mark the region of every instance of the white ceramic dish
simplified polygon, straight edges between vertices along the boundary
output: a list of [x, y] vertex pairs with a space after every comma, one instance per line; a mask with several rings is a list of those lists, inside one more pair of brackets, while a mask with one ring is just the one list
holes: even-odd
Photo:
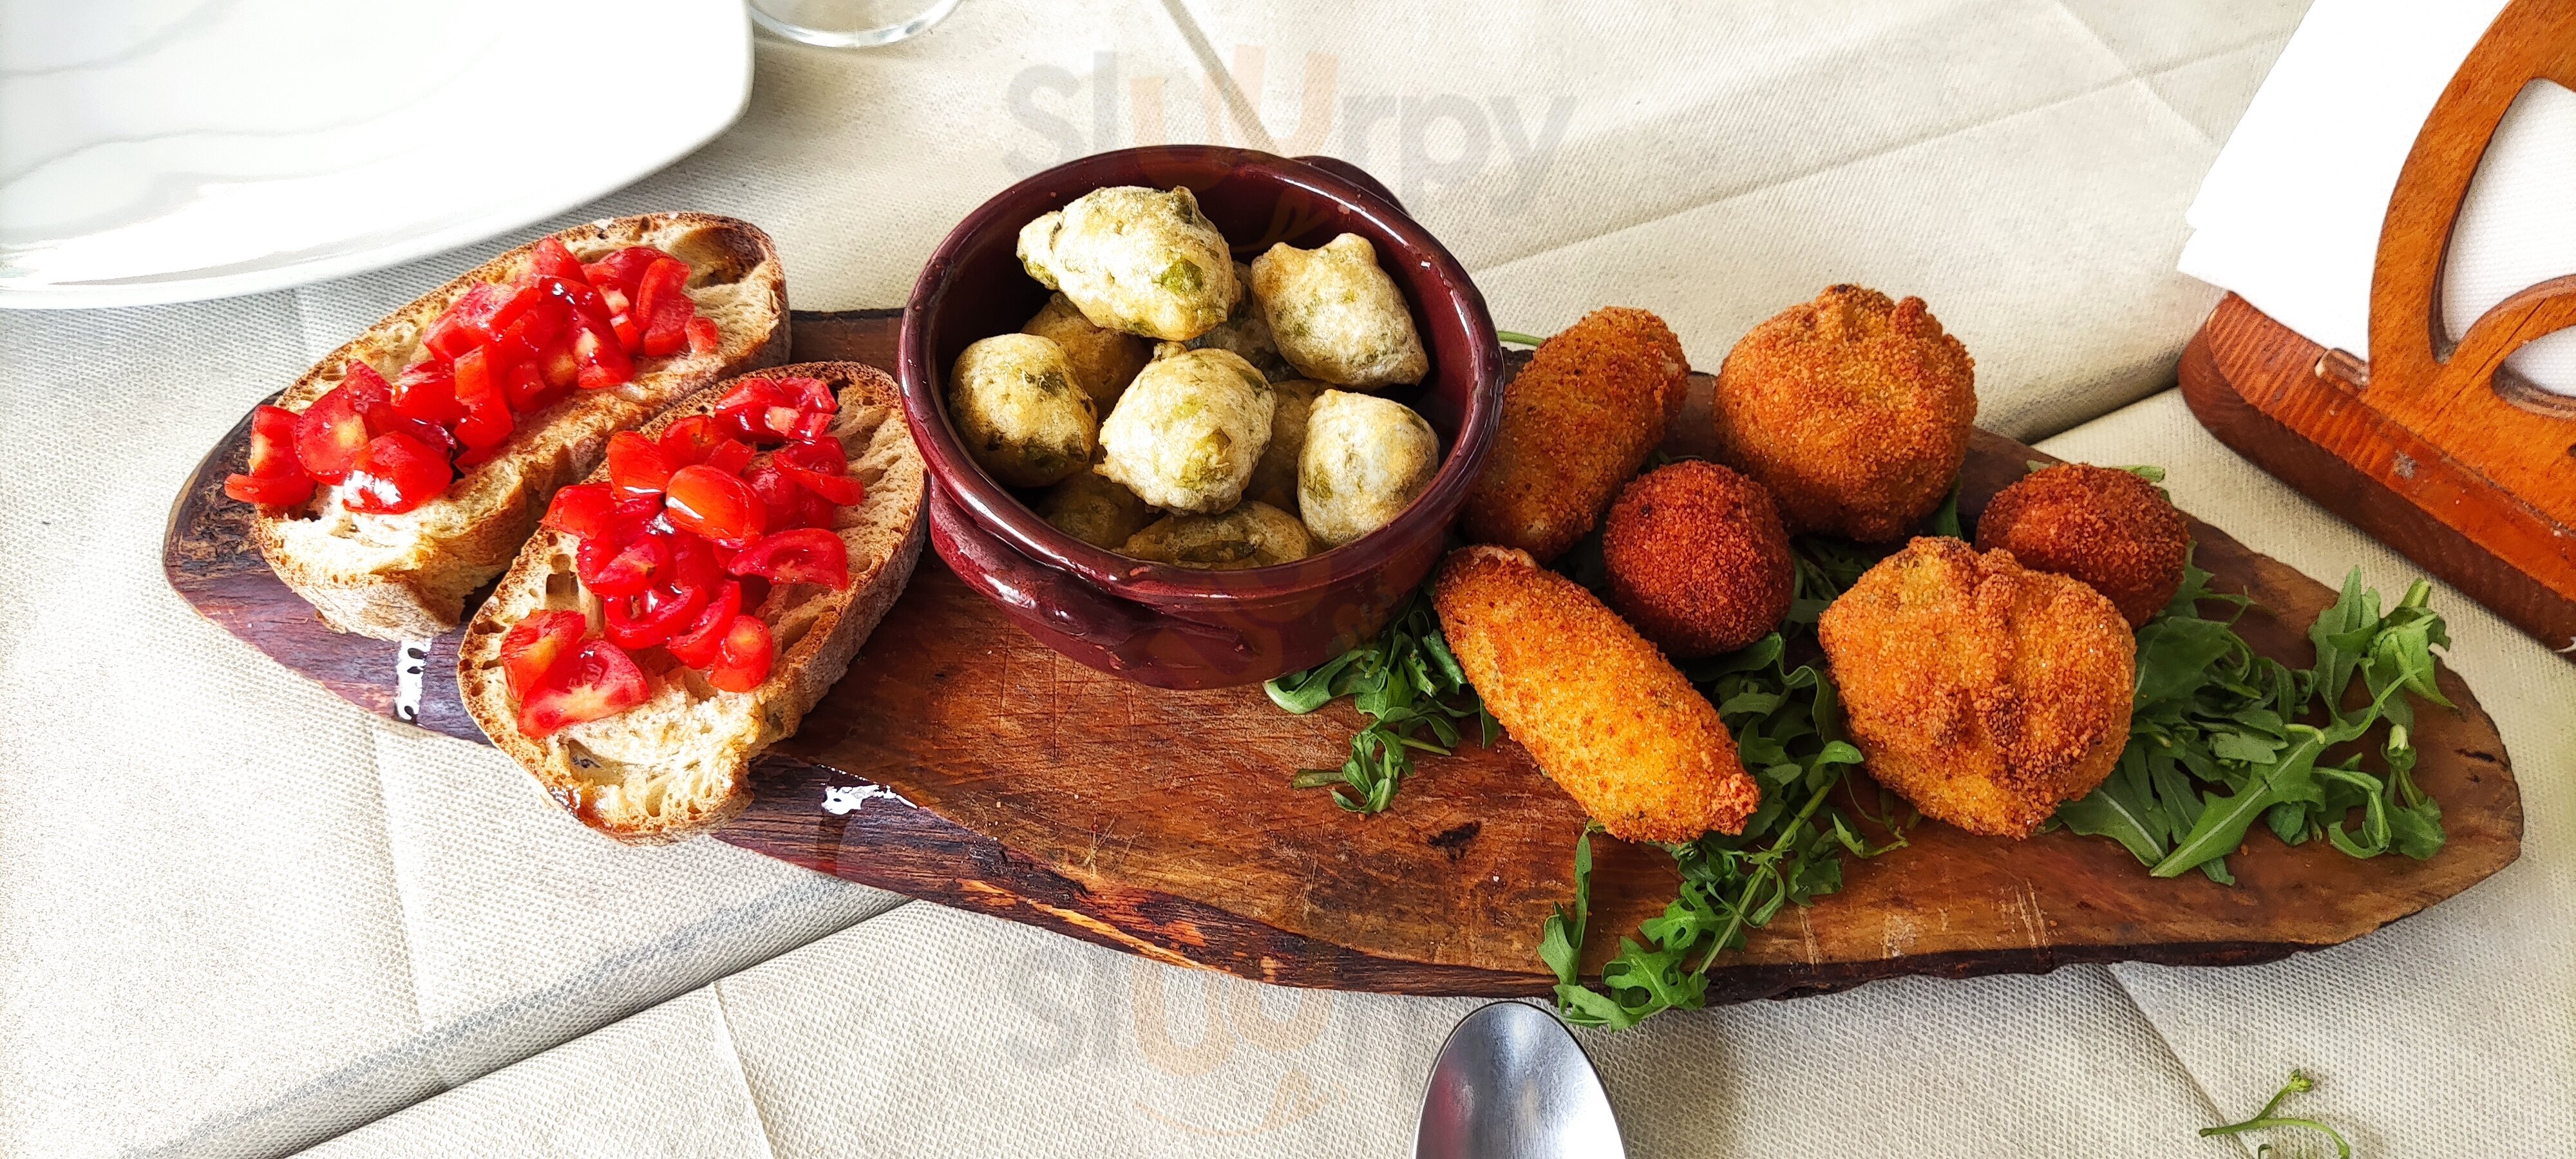
[[146, 305], [254, 293], [385, 267], [497, 234], [569, 210], [664, 166], [715, 136], [742, 112], [751, 84], [750, 27], [740, 0], [448, 0], [424, 5], [301, 0], [0, 0], [0, 307], [55, 308]]

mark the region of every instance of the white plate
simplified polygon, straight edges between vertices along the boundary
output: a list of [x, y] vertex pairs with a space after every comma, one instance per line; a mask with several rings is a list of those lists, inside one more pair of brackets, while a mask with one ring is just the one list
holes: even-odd
[[385, 267], [500, 233], [571, 209], [663, 166], [713, 137], [741, 114], [751, 84], [750, 30], [738, 0], [0, 0], [0, 307], [105, 307], [177, 302], [258, 292]]

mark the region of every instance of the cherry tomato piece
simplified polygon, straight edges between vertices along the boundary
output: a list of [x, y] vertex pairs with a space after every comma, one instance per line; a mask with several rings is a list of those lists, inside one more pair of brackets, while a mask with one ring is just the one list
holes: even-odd
[[295, 436], [298, 414], [274, 405], [262, 405], [255, 409], [252, 420], [251, 443], [248, 461], [249, 475], [265, 479], [290, 477], [310, 481], [296, 455]]
[[725, 436], [716, 429], [713, 418], [703, 414], [684, 416], [670, 424], [659, 437], [658, 444], [675, 468], [705, 462], [708, 453]]
[[506, 440], [512, 431], [514, 423], [502, 382], [483, 349], [477, 346], [456, 360], [453, 367], [456, 398], [465, 414], [453, 429], [457, 439], [469, 449], [494, 448]]
[[607, 446], [606, 457], [610, 478], [621, 496], [658, 495], [666, 488], [674, 469], [671, 460], [654, 441], [635, 431], [620, 431], [612, 436]]
[[703, 316], [690, 318], [685, 325], [684, 332], [688, 351], [693, 354], [712, 354], [720, 351], [722, 344], [721, 332], [714, 320]]
[[772, 533], [811, 525], [803, 520], [803, 500], [812, 494], [797, 485], [774, 465], [753, 466], [742, 473], [743, 480], [761, 500], [765, 510], [765, 524]]
[[587, 619], [581, 612], [570, 610], [547, 610], [535, 612], [512, 627], [504, 637], [500, 650], [508, 686], [513, 696], [523, 701], [544, 686], [554, 669], [578, 647], [587, 630]]
[[407, 434], [390, 431], [368, 442], [347, 474], [345, 501], [350, 510], [365, 513], [396, 514], [408, 512], [445, 493], [453, 476], [448, 456], [441, 450], [433, 450]]
[[640, 594], [667, 577], [671, 568], [669, 537], [653, 535], [640, 535], [621, 540], [612, 536], [596, 536], [580, 540], [575, 552], [576, 572], [582, 583], [596, 594], [613, 600]]
[[776, 584], [817, 583], [841, 591], [849, 586], [847, 548], [837, 534], [825, 529], [808, 527], [771, 533], [745, 547], [728, 565], [727, 570], [737, 576], [758, 575]]
[[549, 680], [533, 695], [524, 699], [517, 723], [524, 735], [541, 739], [572, 724], [605, 718], [643, 703], [651, 695], [645, 676], [626, 651], [608, 640], [584, 641], [568, 659], [559, 663]]
[[704, 609], [691, 624], [668, 639], [664, 646], [673, 657], [689, 667], [703, 669], [713, 666], [720, 659], [719, 644], [742, 608], [742, 586], [739, 581], [727, 580], [720, 583]]
[[634, 597], [607, 601], [602, 624], [608, 638], [626, 648], [639, 649], [661, 644], [692, 624], [712, 597], [708, 586], [673, 585], [653, 587]]
[[489, 283], [481, 283], [472, 287], [435, 320], [423, 335], [423, 345], [441, 359], [451, 361], [462, 358], [467, 351], [487, 341], [487, 329], [490, 320], [511, 297], [511, 288]]
[[668, 254], [656, 248], [647, 246], [629, 246], [613, 252], [601, 261], [584, 267], [584, 273], [590, 283], [604, 292], [613, 288], [630, 300], [635, 296], [641, 276], [655, 261], [669, 258]]
[[445, 426], [454, 424], [464, 417], [466, 409], [458, 402], [452, 366], [432, 358], [407, 368], [394, 381], [392, 389], [392, 405], [395, 410], [416, 419]]
[[555, 493], [540, 524], [544, 528], [570, 534], [580, 541], [607, 535], [611, 529], [615, 497], [606, 484], [586, 483], [566, 486]]
[[749, 692], [759, 687], [769, 676], [774, 657], [774, 641], [766, 623], [753, 615], [737, 615], [720, 640], [718, 662], [708, 673], [709, 683], [726, 692]]
[[306, 502], [314, 492], [315, 482], [299, 470], [295, 474], [270, 477], [236, 474], [227, 475], [224, 487], [225, 494], [234, 500], [274, 507], [288, 507]]
[[344, 481], [369, 438], [364, 421], [355, 409], [353, 395], [344, 382], [316, 400], [298, 417], [294, 441], [297, 459], [307, 474], [319, 481], [335, 484]]
[[514, 414], [528, 414], [541, 410], [560, 396], [550, 388], [537, 364], [530, 359], [511, 363], [503, 379], [505, 396]]
[[657, 357], [679, 353], [687, 345], [685, 326], [694, 313], [694, 304], [684, 290], [690, 270], [686, 264], [672, 258], [662, 258], [647, 267], [641, 277], [634, 298], [634, 318], [641, 328], [641, 350], [646, 356]]
[[862, 482], [847, 475], [846, 453], [837, 442], [826, 439], [809, 442], [793, 443], [779, 449], [773, 457], [773, 462], [788, 478], [837, 506], [851, 506], [863, 501], [865, 491]]
[[669, 476], [666, 492], [667, 513], [675, 527], [711, 540], [741, 542], [759, 537], [765, 530], [765, 511], [759, 499], [740, 478], [705, 465], [693, 465], [680, 468]]
[[558, 238], [547, 236], [539, 240], [533, 248], [532, 265], [534, 275], [539, 278], [555, 277], [587, 286], [588, 282], [581, 263]]
[[721, 439], [708, 453], [704, 461], [706, 465], [725, 474], [739, 476], [756, 458], [757, 452], [748, 444], [737, 439], [727, 437]]

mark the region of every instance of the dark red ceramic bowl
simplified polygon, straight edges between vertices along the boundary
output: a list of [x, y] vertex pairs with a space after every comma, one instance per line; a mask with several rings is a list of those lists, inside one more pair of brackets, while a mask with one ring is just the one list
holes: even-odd
[[[931, 543], [952, 570], [1039, 640], [1091, 667], [1159, 688], [1205, 688], [1257, 682], [1329, 659], [1376, 632], [1429, 571], [1492, 439], [1499, 412], [1503, 360], [1485, 302], [1461, 265], [1372, 178], [1343, 162], [1213, 147], [1165, 145], [1086, 157], [1015, 184], [967, 216], [940, 245], [920, 275], [902, 322], [898, 369], [908, 424], [929, 465]], [[1369, 238], [1408, 302], [1432, 358], [1424, 384], [1385, 393], [1416, 408], [1442, 437], [1444, 463], [1426, 492], [1392, 524], [1355, 542], [1291, 564], [1225, 573], [1142, 562], [1084, 543], [1054, 528], [973, 462], [954, 433], [945, 406], [945, 377], [963, 348], [978, 339], [1017, 331], [1049, 295], [1015, 257], [1017, 233], [1025, 223], [1096, 188], [1121, 185], [1186, 186], [1246, 262], [1279, 242], [1310, 249], [1345, 231]]]

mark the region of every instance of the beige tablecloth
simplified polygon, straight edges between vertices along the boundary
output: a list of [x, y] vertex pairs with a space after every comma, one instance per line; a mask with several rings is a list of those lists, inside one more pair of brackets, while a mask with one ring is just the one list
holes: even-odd
[[[196, 619], [160, 578], [158, 536], [172, 488], [244, 408], [367, 321], [516, 236], [387, 273], [255, 298], [119, 313], [0, 315], [0, 404], [13, 454], [0, 493], [0, 1155], [270, 1154], [323, 1141], [356, 1154], [1402, 1154], [1425, 1064], [1466, 1003], [1292, 991], [1151, 965], [1044, 933], [851, 887], [709, 841], [653, 851], [616, 848], [563, 819], [492, 751], [391, 725], [339, 702]], [[1505, 328], [1544, 332], [1613, 301], [1661, 311], [1705, 366], [1756, 320], [1837, 280], [1923, 295], [1977, 356], [1984, 424], [2082, 458], [2168, 463], [2184, 505], [2319, 576], [2360, 560], [2386, 585], [2407, 568], [2215, 447], [2159, 389], [2214, 292], [2171, 271], [2192, 189], [2299, 12], [2296, 1], [1520, 6], [1337, 4], [1291, 15], [1228, 0], [1092, 7], [976, 0], [929, 36], [885, 52], [831, 53], [764, 42], [745, 119], [697, 155], [572, 217], [683, 207], [745, 215], [777, 236], [800, 307], [895, 305], [949, 223], [1012, 178], [1070, 155], [1145, 141], [1217, 139], [1344, 155], [1381, 174], [1472, 267]], [[2325, 1078], [2311, 1102], [2378, 1155], [2544, 1154], [2576, 1123], [2576, 985], [2568, 961], [2574, 672], [2448, 592], [2461, 667], [2506, 730], [2531, 812], [2525, 861], [2434, 912], [2335, 951], [2247, 970], [2076, 969], [2038, 978], [1881, 983], [1847, 995], [1667, 1017], [1631, 1034], [1589, 1037], [1638, 1154], [2245, 1155], [2192, 1130], [2257, 1106], [2292, 1064]]]

